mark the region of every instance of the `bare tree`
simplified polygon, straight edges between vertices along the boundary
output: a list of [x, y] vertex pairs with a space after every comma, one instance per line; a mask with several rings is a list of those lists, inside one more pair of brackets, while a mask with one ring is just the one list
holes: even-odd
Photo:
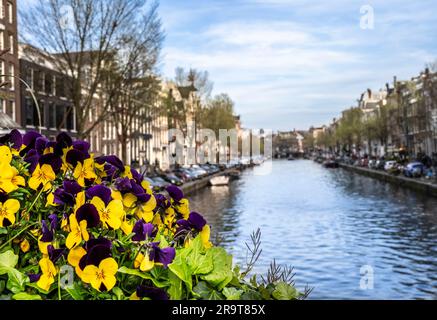
[[127, 145], [132, 138], [141, 137], [140, 127], [154, 116], [152, 107], [157, 101], [161, 83], [155, 73], [155, 68], [159, 59], [164, 37], [161, 21], [157, 14], [158, 5], [156, 1], [142, 17], [129, 35], [123, 36], [118, 49], [106, 70], [103, 83], [103, 91], [109, 98], [110, 118], [116, 125], [117, 139], [121, 146], [121, 154], [123, 161], [127, 162]]
[[[112, 59], [115, 49], [120, 48], [123, 38], [133, 32], [139, 18], [137, 14], [143, 10], [146, 0], [38, 0], [20, 12], [21, 25], [25, 32], [21, 33], [23, 40], [51, 54], [55, 54], [59, 59], [54, 60], [58, 71], [70, 79], [66, 88], [76, 113], [76, 128], [81, 139], [87, 137], [94, 128], [109, 116], [109, 102], [112, 98], [103, 95], [101, 91], [101, 83], [107, 61]], [[94, 113], [94, 119], [89, 119], [90, 111]], [[72, 112], [71, 108], [66, 112]], [[96, 106], [98, 100], [99, 108]]]
[[213, 87], [213, 82], [209, 79], [209, 75], [208, 71], [200, 71], [196, 69], [190, 68], [187, 72], [181, 67], [177, 67], [175, 70], [175, 81], [178, 86], [188, 86], [192, 85], [197, 91], [198, 96], [202, 99], [205, 100], [209, 98], [211, 94]]

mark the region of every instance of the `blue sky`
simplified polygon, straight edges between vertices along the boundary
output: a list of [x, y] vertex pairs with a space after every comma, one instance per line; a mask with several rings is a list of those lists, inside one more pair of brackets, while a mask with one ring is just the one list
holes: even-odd
[[[306, 129], [311, 125], [319, 125], [327, 123], [344, 109], [354, 104], [359, 95], [368, 88], [379, 90], [396, 75], [400, 79], [408, 79], [420, 72], [426, 63], [437, 59], [437, 0], [410, 1], [390, 0], [370, 1], [338, 0], [334, 1], [314, 0], [241, 0], [229, 1], [183, 0], [161, 0], [160, 13], [167, 35], [164, 47], [161, 70], [165, 77], [172, 78], [177, 66], [208, 70], [214, 83], [214, 95], [225, 91], [232, 97], [245, 127], [280, 130], [297, 129]], [[374, 29], [361, 30], [360, 25], [360, 8], [364, 5], [371, 5], [375, 13]]]

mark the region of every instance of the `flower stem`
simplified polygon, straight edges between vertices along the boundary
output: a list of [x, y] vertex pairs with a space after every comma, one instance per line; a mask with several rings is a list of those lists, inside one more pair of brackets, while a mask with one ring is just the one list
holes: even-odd
[[60, 272], [58, 272], [58, 300], [62, 300], [61, 293], [60, 278]]
[[34, 222], [36, 223], [33, 223], [29, 225], [23, 229], [14, 236], [11, 238], [6, 242], [0, 246], [0, 250], [2, 249], [8, 244], [20, 235], [25, 231], [31, 227], [38, 224], [38, 222]]

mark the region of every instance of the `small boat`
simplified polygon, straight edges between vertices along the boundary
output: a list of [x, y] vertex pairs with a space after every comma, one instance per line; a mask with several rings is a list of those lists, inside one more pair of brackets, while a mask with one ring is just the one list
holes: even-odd
[[288, 161], [291, 161], [296, 159], [292, 156], [290, 156], [289, 158], [288, 156]]
[[337, 162], [333, 160], [325, 160], [327, 161], [323, 162], [323, 166], [326, 168], [339, 168], [339, 166], [338, 162]]
[[238, 170], [229, 170], [231, 171], [227, 172], [226, 176], [227, 176], [232, 180], [236, 180], [240, 178], [241, 174], [242, 173]]
[[229, 176], [225, 176], [221, 175], [223, 176], [219, 176], [211, 178], [210, 181], [209, 181], [212, 186], [217, 186], [228, 185], [229, 183]]

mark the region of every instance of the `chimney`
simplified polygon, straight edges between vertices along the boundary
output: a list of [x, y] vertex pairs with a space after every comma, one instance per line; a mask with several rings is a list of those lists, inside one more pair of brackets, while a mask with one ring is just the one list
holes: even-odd
[[395, 76], [393, 78], [393, 82], [395, 88], [397, 85], [397, 77]]

